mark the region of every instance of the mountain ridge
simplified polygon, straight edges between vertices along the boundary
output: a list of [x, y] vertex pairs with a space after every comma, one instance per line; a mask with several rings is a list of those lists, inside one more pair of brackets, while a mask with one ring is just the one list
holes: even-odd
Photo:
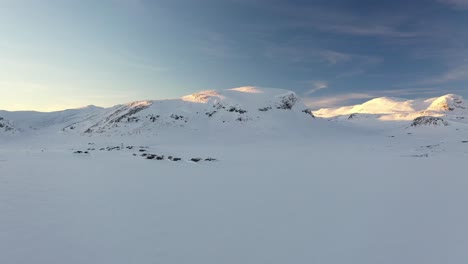
[[454, 121], [464, 123], [468, 118], [467, 104], [460, 95], [451, 94], [425, 99], [416, 99], [412, 100], [396, 97], [379, 97], [357, 105], [320, 109], [312, 112], [293, 91], [247, 86], [230, 89], [201, 91], [175, 99], [159, 100], [141, 100], [106, 108], [90, 105], [85, 107], [52, 112], [19, 111], [15, 112], [0, 111], [0, 133], [7, 134], [35, 133], [35, 130], [74, 135], [117, 135], [156, 134], [166, 131], [186, 130], [191, 131], [203, 131], [211, 133], [223, 133], [229, 130], [237, 131], [250, 129], [252, 133], [262, 133], [287, 130], [308, 130], [315, 117], [322, 119], [350, 121], [359, 124], [365, 121], [404, 121], [409, 124], [422, 124], [421, 120], [433, 120], [440, 117], [441, 122], [424, 122], [424, 124], [448, 124]]
[[313, 112], [315, 116], [325, 118], [334, 118], [342, 116], [361, 115], [372, 115], [381, 120], [408, 121], [420, 116], [444, 116], [463, 115], [467, 114], [467, 106], [462, 96], [451, 94], [447, 94], [442, 96], [425, 99], [415, 99], [411, 100], [395, 97], [380, 97], [372, 99], [361, 104], [330, 108], [323, 108]]
[[313, 115], [294, 92], [280, 89], [264, 89], [250, 86], [230, 89], [202, 91], [176, 99], [160, 100], [142, 100], [118, 105], [108, 108], [103, 108], [92, 106], [47, 113], [35, 112], [0, 112], [0, 117], [15, 123], [17, 130], [23, 132], [44, 129], [84, 135], [105, 134], [122, 134], [154, 133], [163, 129], [176, 128], [185, 128], [191, 130], [204, 130], [216, 127], [223, 129], [234, 129], [238, 127], [252, 127], [258, 130], [276, 129], [280, 127], [294, 126]]

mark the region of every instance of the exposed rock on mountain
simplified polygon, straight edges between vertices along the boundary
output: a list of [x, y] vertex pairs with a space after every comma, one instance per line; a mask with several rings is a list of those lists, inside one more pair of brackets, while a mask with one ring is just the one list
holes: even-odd
[[464, 105], [464, 101], [462, 97], [457, 95], [451, 94], [449, 94], [435, 99], [430, 99], [427, 101], [433, 100], [429, 107], [426, 109], [429, 111], [453, 111], [459, 109], [467, 109]]
[[423, 116], [415, 118], [411, 124], [412, 127], [423, 126], [448, 126], [449, 124], [447, 121], [442, 118], [438, 117], [426, 116]]
[[14, 126], [11, 122], [7, 120], [2, 117], [0, 117], [0, 132], [13, 132], [15, 130]]

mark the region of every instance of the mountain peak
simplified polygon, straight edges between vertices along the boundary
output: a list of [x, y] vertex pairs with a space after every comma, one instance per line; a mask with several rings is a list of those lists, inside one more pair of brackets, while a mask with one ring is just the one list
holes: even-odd
[[[437, 98], [433, 98], [431, 103], [427, 110], [432, 111], [453, 111], [457, 109], [465, 109], [463, 97], [453, 94], [448, 94]], [[429, 101], [431, 100], [430, 98]]]
[[364, 103], [356, 105], [332, 108], [324, 108], [313, 112], [316, 116], [325, 118], [339, 116], [348, 116], [352, 114], [366, 114], [379, 115], [380, 118], [386, 120], [409, 120], [414, 119], [415, 116], [420, 116], [424, 114], [437, 115], [444, 115], [449, 112], [459, 109], [459, 110], [466, 109], [464, 102], [463, 97], [453, 94], [448, 94], [443, 96], [427, 99], [418, 99], [412, 100], [394, 97], [380, 97], [372, 99]]

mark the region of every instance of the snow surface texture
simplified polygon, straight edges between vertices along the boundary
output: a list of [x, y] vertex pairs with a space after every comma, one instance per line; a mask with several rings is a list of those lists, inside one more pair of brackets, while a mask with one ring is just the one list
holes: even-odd
[[[448, 101], [447, 107], [436, 98], [393, 107], [405, 113], [424, 108], [415, 127], [412, 120], [382, 121], [382, 114], [355, 112], [336, 117], [315, 118], [295, 94], [288, 91], [244, 87], [230, 90], [202, 92], [175, 100], [137, 102], [106, 109], [94, 107], [51, 113], [19, 112], [0, 112], [1, 122], [13, 129], [0, 128], [0, 263], [310, 263], [415, 264], [465, 263], [468, 258], [468, 213], [464, 210], [468, 201], [466, 166], [468, 155], [468, 136], [463, 99]], [[375, 103], [372, 110], [392, 115], [387, 103], [380, 111]], [[438, 116], [428, 114], [429, 106]]]

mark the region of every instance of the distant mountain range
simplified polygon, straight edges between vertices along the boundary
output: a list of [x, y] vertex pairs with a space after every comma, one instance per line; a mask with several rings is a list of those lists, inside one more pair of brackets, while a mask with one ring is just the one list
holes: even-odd
[[312, 112], [294, 92], [278, 89], [264, 89], [253, 87], [242, 87], [233, 89], [204, 91], [185, 96], [179, 99], [134, 102], [109, 108], [89, 106], [83, 108], [47, 113], [25, 111], [17, 112], [0, 111], [0, 133], [6, 135], [48, 133], [59, 133], [63, 135], [79, 135], [83, 136], [104, 135], [108, 136], [119, 135], [157, 134], [163, 131], [205, 131], [212, 133], [227, 131], [250, 131], [257, 134], [262, 133], [300, 130], [307, 131], [314, 122], [314, 118], [332, 121], [352, 122], [358, 125], [366, 120], [376, 124], [391, 121], [405, 122], [409, 126], [433, 125], [438, 126], [447, 126], [455, 122], [465, 125], [468, 118], [468, 107], [461, 96], [450, 94], [429, 99], [411, 100], [389, 97], [376, 98], [358, 105], [322, 109]]
[[[464, 123], [463, 120], [468, 117], [468, 106], [461, 95], [448, 94], [440, 97], [425, 99], [409, 100], [400, 98], [388, 97], [382, 97], [373, 99], [362, 104], [332, 108], [325, 108], [312, 112], [316, 117], [327, 118], [352, 120], [367, 119], [376, 119], [382, 121], [416, 121], [415, 119], [422, 117], [435, 117], [446, 120]], [[446, 121], [442, 123], [448, 124]]]

